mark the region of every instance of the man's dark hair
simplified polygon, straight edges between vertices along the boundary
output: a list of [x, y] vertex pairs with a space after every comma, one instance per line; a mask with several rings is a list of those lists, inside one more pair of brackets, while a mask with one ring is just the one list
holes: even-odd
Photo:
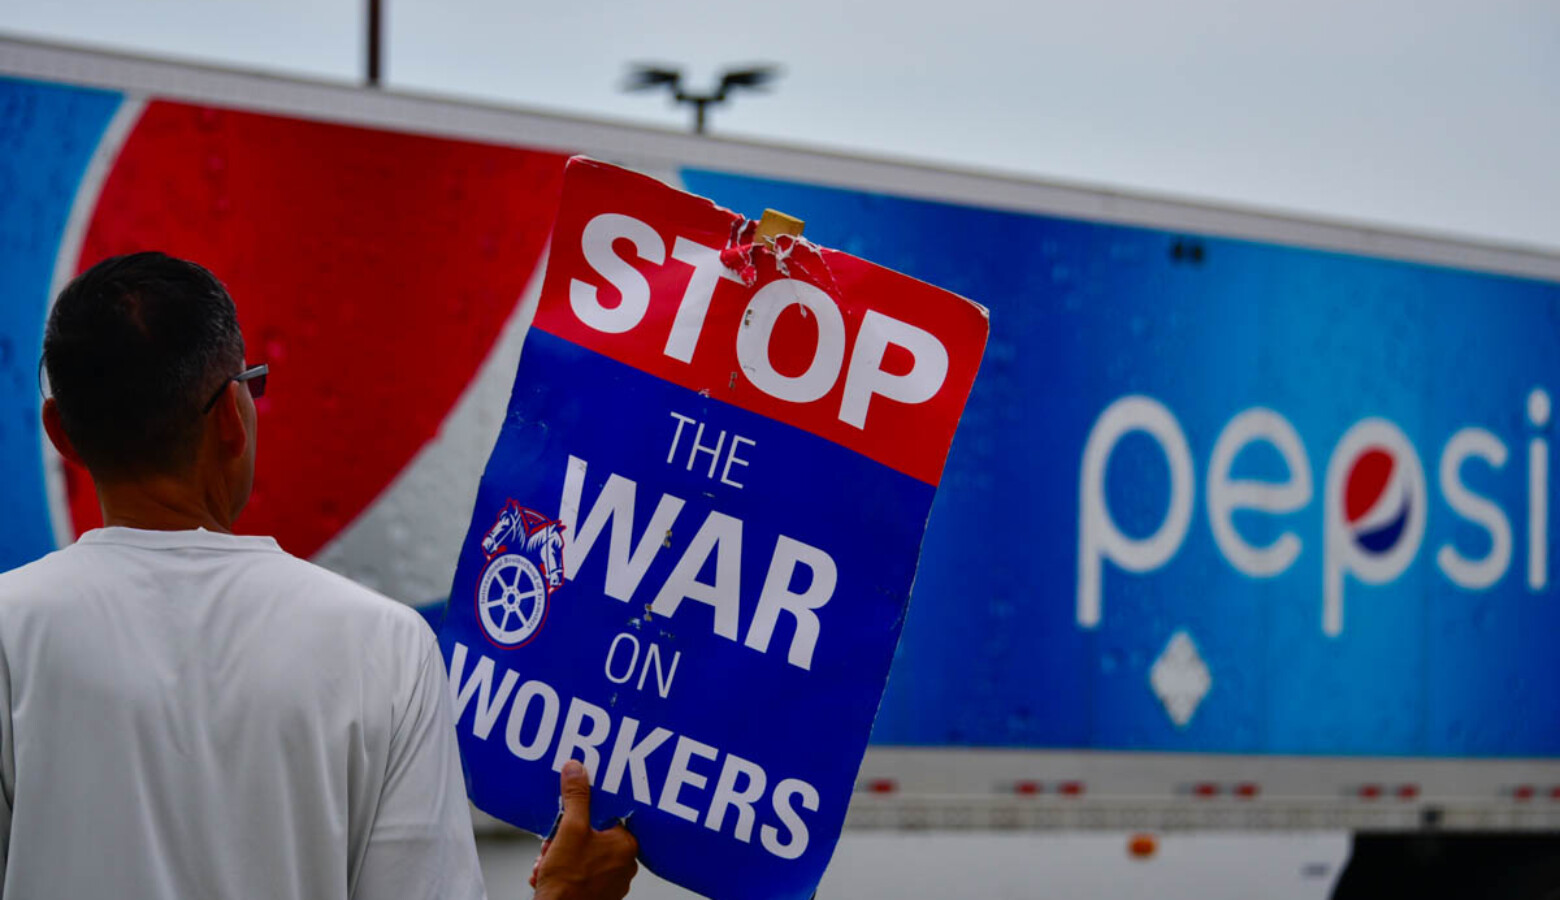
[[202, 406], [244, 363], [244, 345], [233, 302], [222, 284], [202, 266], [157, 252], [141, 252], [103, 260], [70, 282], [58, 296], [44, 332], [43, 363], [66, 435], [95, 478], [110, 480], [153, 474], [178, 474], [193, 465], [203, 424]]

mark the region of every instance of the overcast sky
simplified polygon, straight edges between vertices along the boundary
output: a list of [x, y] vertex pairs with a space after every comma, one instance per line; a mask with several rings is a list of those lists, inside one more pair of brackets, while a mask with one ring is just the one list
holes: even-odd
[[[663, 95], [620, 92], [627, 63], [653, 61], [683, 65], [697, 88], [727, 64], [778, 62], [787, 73], [770, 93], [738, 97], [733, 107], [712, 112], [712, 131], [1323, 215], [1560, 249], [1560, 0], [1120, 0], [1052, 2], [833, 0], [669, 0], [629, 3], [474, 0], [385, 0], [388, 8], [387, 84], [590, 116], [681, 126], [688, 120]], [[363, 56], [362, 2], [358, 0], [6, 0], [0, 7], [0, 31], [334, 79], [359, 78]]]

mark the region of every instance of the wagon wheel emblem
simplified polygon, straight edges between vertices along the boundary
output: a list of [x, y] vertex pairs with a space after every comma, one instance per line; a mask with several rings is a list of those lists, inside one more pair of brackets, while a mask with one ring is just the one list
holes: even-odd
[[527, 640], [539, 627], [545, 615], [547, 599], [545, 581], [537, 568], [528, 558], [515, 554], [504, 554], [491, 561], [484, 570], [477, 594], [478, 613], [484, 630], [490, 639], [501, 646], [515, 646]]

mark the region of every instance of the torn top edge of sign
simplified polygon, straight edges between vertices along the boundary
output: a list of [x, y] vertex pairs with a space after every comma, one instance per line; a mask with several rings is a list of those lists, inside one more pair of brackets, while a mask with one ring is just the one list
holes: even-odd
[[744, 285], [751, 286], [759, 279], [758, 261], [766, 256], [772, 259], [776, 270], [780, 275], [789, 277], [793, 267], [802, 275], [831, 294], [838, 295], [838, 287], [824, 258], [823, 248], [797, 234], [781, 233], [773, 237], [757, 238], [759, 221], [733, 214], [732, 230], [727, 246], [720, 254], [722, 264], [736, 273]]

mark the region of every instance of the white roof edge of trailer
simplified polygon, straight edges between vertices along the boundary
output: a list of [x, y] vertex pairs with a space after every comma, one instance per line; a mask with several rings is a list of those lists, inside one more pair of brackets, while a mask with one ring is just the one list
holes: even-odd
[[689, 166], [1017, 212], [1042, 214], [1374, 256], [1560, 281], [1560, 251], [1392, 226], [1165, 196], [881, 155], [856, 154], [775, 142], [697, 136], [675, 130], [550, 113], [413, 91], [368, 89], [352, 84], [56, 44], [0, 33], [0, 74], [126, 91], [172, 99], [396, 130], [587, 154], [649, 168]]

